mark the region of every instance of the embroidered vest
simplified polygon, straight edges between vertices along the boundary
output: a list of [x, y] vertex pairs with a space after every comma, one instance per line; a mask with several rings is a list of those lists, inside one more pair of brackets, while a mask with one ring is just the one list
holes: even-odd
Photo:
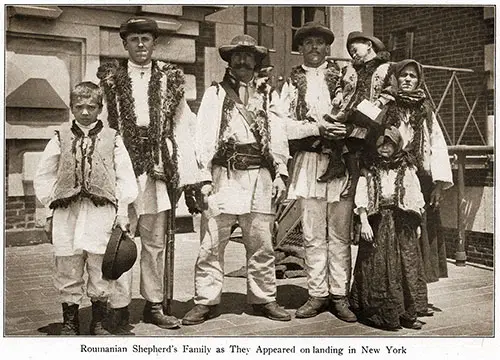
[[117, 206], [117, 201], [115, 195], [115, 185], [114, 152], [116, 131], [109, 128], [103, 128], [101, 121], [89, 132], [87, 144], [84, 143], [85, 138], [83, 133], [77, 125], [64, 124], [57, 133], [59, 138], [61, 151], [55, 187], [50, 208], [66, 207], [81, 196], [90, 198], [97, 207], [110, 203]]
[[343, 93], [342, 110], [349, 110], [356, 107], [364, 98], [371, 102], [375, 102], [379, 97], [383, 89], [388, 85], [389, 79], [389, 74], [390, 63], [383, 63], [374, 68], [373, 66], [362, 68], [359, 72], [351, 65], [346, 66], [343, 70], [342, 83]]

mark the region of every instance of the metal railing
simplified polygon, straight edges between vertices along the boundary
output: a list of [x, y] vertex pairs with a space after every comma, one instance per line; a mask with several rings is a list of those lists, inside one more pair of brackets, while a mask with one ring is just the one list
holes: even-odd
[[[477, 145], [487, 145], [485, 138], [476, 118], [475, 113], [481, 97], [485, 95], [486, 87], [486, 80], [489, 73], [485, 71], [480, 83], [480, 89], [471, 105], [465, 93], [464, 89], [457, 74], [472, 74], [476, 72], [471, 69], [441, 66], [427, 65], [421, 64], [424, 69], [452, 72], [444, 91], [439, 100], [437, 106], [425, 82], [424, 89], [435, 109], [435, 113], [439, 124], [442, 129], [448, 145], [460, 145], [467, 130], [471, 123], [477, 131], [481, 143]], [[463, 103], [466, 107], [468, 112], [467, 117], [462, 129], [457, 129], [457, 105], [462, 98]], [[441, 111], [444, 109], [445, 100], [451, 96], [451, 134], [443, 119]], [[351, 62], [353, 59], [328, 56], [327, 61], [344, 62]], [[459, 93], [457, 98], [457, 89]]]

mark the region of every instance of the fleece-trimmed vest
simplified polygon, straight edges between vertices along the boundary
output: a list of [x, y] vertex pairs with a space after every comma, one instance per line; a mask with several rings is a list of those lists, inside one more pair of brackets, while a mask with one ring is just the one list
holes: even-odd
[[82, 131], [75, 123], [62, 125], [58, 133], [60, 143], [61, 153], [58, 168], [57, 178], [50, 208], [66, 207], [72, 202], [81, 197], [88, 197], [97, 207], [110, 203], [117, 207], [117, 201], [115, 195], [115, 183], [116, 179], [114, 165], [114, 152], [116, 131], [102, 126], [100, 120], [97, 125], [89, 131], [90, 141], [84, 142], [85, 137]]

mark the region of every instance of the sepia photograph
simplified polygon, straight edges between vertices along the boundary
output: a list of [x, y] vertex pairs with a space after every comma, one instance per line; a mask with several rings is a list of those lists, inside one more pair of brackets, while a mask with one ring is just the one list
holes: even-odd
[[[284, 340], [282, 348], [248, 348], [251, 355], [316, 354], [342, 355], [349, 349], [324, 345], [301, 348], [299, 338], [495, 338], [495, 43], [496, 13], [495, 5], [425, 5], [225, 4], [196, 3], [171, 5], [96, 2], [87, 4], [4, 4], [4, 205], [3, 338], [84, 338], [105, 352], [121, 352], [116, 342], [107, 342], [101, 337], [270, 338]], [[215, 355], [215, 348], [195, 340], [161, 352]], [[224, 351], [247, 356], [243, 341]], [[100, 352], [91, 347], [75, 346], [75, 352]]]

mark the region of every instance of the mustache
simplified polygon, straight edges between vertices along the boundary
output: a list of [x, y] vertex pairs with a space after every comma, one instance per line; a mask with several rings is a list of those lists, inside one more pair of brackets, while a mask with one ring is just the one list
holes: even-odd
[[238, 70], [239, 69], [243, 69], [254, 70], [254, 68], [247, 64], [243, 63], [239, 64], [237, 64], [233, 66], [232, 65], [232, 69]]

